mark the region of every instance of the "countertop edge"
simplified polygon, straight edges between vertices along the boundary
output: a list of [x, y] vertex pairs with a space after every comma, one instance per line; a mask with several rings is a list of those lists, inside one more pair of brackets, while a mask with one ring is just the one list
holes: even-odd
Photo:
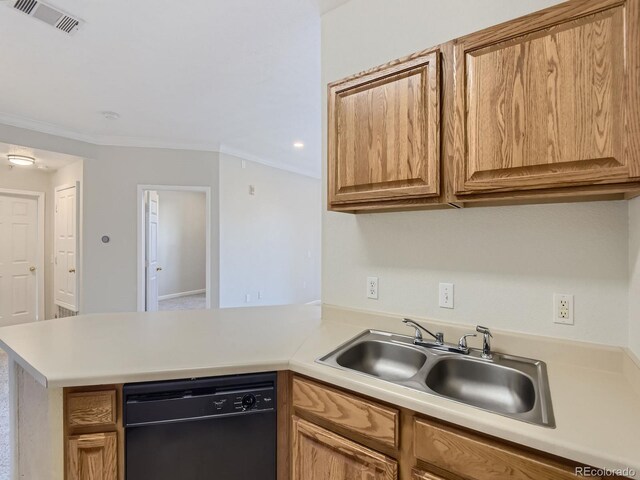
[[[6, 352], [10, 361], [17, 363], [19, 365], [37, 381], [41, 385], [46, 388], [51, 388], [48, 378], [32, 365], [28, 362], [13, 349], [0, 339], [0, 348]], [[8, 367], [11, 368], [11, 362]], [[8, 374], [11, 376], [11, 373]]]

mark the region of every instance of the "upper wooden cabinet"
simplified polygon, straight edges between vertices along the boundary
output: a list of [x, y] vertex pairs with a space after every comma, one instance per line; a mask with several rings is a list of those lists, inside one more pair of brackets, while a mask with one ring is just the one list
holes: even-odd
[[462, 194], [619, 183], [637, 181], [640, 176], [640, 104], [639, 15], [638, 0], [588, 0], [568, 2], [457, 40], [454, 47], [455, 193]]
[[329, 85], [328, 96], [328, 166], [328, 199], [330, 209], [347, 204], [373, 202], [403, 198], [421, 198], [439, 195], [440, 187], [440, 67], [438, 50], [417, 54], [402, 61], [392, 63]]
[[640, 194], [640, 0], [572, 0], [438, 46], [328, 85], [328, 209], [342, 211], [366, 211], [489, 204], [631, 198]]

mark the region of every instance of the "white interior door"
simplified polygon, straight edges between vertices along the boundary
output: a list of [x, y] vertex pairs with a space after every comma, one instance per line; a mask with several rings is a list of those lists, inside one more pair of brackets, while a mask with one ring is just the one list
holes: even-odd
[[37, 317], [37, 253], [38, 227], [37, 200], [33, 198], [0, 195], [0, 325], [7, 325], [35, 321]]
[[74, 312], [78, 312], [77, 292], [78, 288], [77, 257], [78, 243], [77, 220], [77, 190], [76, 186], [56, 188], [55, 211], [55, 253], [54, 276], [55, 303]]
[[158, 273], [162, 270], [158, 263], [158, 247], [157, 249], [158, 237], [159, 209], [159, 197], [157, 191], [146, 191], [145, 211], [146, 265], [146, 311], [158, 311]]

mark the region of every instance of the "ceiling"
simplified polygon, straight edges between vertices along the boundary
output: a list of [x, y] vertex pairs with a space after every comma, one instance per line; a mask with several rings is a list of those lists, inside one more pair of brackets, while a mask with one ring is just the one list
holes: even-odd
[[[69, 36], [12, 8], [13, 0], [0, 0], [0, 17], [2, 72], [0, 76], [0, 122], [101, 144], [213, 150], [221, 150], [315, 176], [320, 173], [320, 15], [348, 0], [188, 0], [52, 0], [48, 3], [82, 19], [85, 23], [75, 35]], [[115, 111], [121, 116], [116, 121], [104, 118], [103, 111]], [[304, 142], [304, 149], [294, 149], [293, 142]]]
[[35, 159], [35, 164], [32, 166], [17, 166], [13, 168], [26, 169], [39, 169], [53, 171], [80, 160], [80, 157], [42, 150], [17, 145], [13, 145], [0, 142], [0, 166], [10, 165], [6, 156], [10, 154], [24, 155]]

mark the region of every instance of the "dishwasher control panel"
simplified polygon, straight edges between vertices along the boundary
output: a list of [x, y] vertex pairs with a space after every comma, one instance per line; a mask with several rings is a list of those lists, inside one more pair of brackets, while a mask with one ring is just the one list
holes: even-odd
[[[220, 416], [276, 411], [276, 383], [275, 374], [250, 375], [241, 376], [158, 383], [134, 384], [125, 385], [123, 389], [125, 418], [125, 427]], [[237, 380], [243, 380], [254, 376], [264, 380], [266, 375], [271, 375], [268, 381], [251, 383]], [[239, 383], [234, 385], [233, 380]]]
[[257, 410], [271, 410], [275, 409], [275, 405], [274, 390], [269, 388], [248, 391], [244, 392], [235, 392], [230, 394], [226, 394], [223, 398], [215, 398], [213, 402], [216, 412], [223, 413], [243, 412]]

